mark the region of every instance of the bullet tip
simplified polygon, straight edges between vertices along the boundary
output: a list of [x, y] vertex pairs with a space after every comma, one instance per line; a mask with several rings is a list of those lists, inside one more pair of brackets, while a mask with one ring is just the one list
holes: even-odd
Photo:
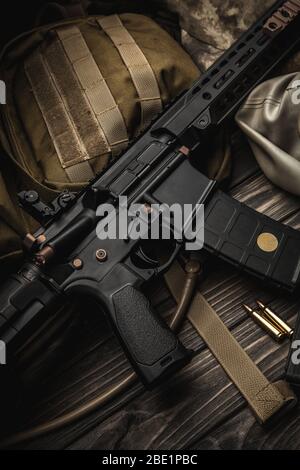
[[259, 300], [257, 300], [257, 302], [258, 306], [262, 309], [265, 309], [265, 305]]
[[247, 312], [252, 313], [252, 309], [248, 306], [249, 305], [243, 304], [243, 306]]

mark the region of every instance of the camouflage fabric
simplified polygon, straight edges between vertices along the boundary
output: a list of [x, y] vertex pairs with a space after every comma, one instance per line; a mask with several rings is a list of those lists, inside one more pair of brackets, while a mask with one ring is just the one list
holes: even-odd
[[253, 0], [250, 2], [245, 2], [241, 0], [229, 0], [225, 1], [219, 0], [161, 0], [168, 10], [178, 13], [180, 25], [182, 29], [182, 42], [184, 46], [191, 55], [202, 71], [206, 70], [223, 52], [230, 47], [235, 40], [246, 30], [274, 3], [274, 0], [267, 0], [263, 2], [259, 0]]
[[[142, 13], [152, 17], [170, 33], [179, 40], [197, 64], [202, 73], [245, 31], [269, 8], [274, 4], [274, 0], [266, 0], [262, 2], [258, 0], [247, 2], [239, 0], [150, 0], [143, 2], [136, 0], [56, 0], [58, 4], [65, 5], [79, 3], [87, 14], [106, 14], [132, 12]], [[284, 68], [289, 71], [299, 68], [300, 59], [298, 56]]]
[[241, 0], [150, 0], [141, 3], [140, 0], [58, 0], [60, 4], [80, 3], [88, 14], [109, 14], [136, 11], [154, 17], [156, 21], [162, 24], [175, 34], [177, 20], [179, 21], [182, 43], [198, 65], [201, 71], [205, 70], [246, 30], [273, 4], [275, 0], [267, 0], [263, 2], [255, 0], [246, 3]]

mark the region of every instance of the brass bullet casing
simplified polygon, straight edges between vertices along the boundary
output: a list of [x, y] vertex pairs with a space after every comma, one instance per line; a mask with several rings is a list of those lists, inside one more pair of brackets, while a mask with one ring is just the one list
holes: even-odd
[[243, 304], [243, 306], [248, 313], [259, 326], [264, 330], [274, 339], [278, 342], [282, 341], [285, 337], [286, 336], [283, 332], [270, 322], [266, 319], [258, 312], [252, 309], [252, 308], [245, 304]]
[[268, 307], [258, 300], [257, 303], [266, 318], [270, 321], [278, 328], [287, 336], [291, 337], [293, 334], [293, 329], [285, 322], [273, 311]]

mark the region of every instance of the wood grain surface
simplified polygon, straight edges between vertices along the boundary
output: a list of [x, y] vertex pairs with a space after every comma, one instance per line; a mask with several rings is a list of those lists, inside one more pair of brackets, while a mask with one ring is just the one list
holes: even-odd
[[[69, 427], [18, 447], [29, 449], [149, 449], [280, 448], [300, 448], [300, 440], [295, 430], [300, 419], [300, 410], [294, 410], [291, 415], [270, 429], [263, 429], [256, 422], [244, 400], [188, 321], [186, 321], [179, 336], [186, 346], [196, 351], [194, 359], [184, 370], [153, 391], [148, 392], [138, 383], [116, 400]], [[117, 341], [102, 316], [91, 307], [89, 311], [85, 309], [84, 318], [60, 352], [55, 367], [28, 398], [28, 407], [13, 428], [26, 428], [53, 418], [89, 400], [126, 374], [130, 367]], [[285, 319], [293, 324], [300, 307], [300, 300], [281, 296], [275, 291], [264, 289], [262, 285], [223, 263], [215, 262], [211, 265], [209, 274], [201, 286], [202, 292], [243, 347], [271, 381], [283, 377], [289, 342], [279, 345], [263, 332], [246, 314], [240, 305], [244, 302], [254, 305], [257, 298], [266, 301]], [[231, 189], [231, 195], [252, 207], [274, 218], [300, 229], [300, 200], [289, 195], [271, 185], [253, 163], [253, 175], [242, 178]], [[173, 311], [175, 305], [161, 278], [152, 284], [149, 293], [156, 310], [166, 317]], [[286, 438], [283, 429], [291, 433], [291, 439]]]
[[[187, 320], [180, 333], [181, 340], [186, 346], [195, 350], [195, 357], [186, 368], [153, 391], [146, 391], [139, 382], [117, 399], [71, 426], [17, 447], [24, 449], [260, 449], [300, 449], [300, 406], [273, 427], [264, 428], [257, 424], [245, 401]], [[95, 397], [108, 386], [115, 383], [127, 374], [131, 367], [104, 317], [91, 305], [83, 305], [80, 318], [63, 344], [58, 340], [49, 346], [49, 352], [56, 352], [56, 360], [47, 373], [29, 392], [22, 409], [11, 423], [11, 431], [22, 430], [56, 417]], [[259, 298], [268, 303], [286, 320], [293, 324], [300, 307], [300, 299], [279, 295], [276, 290], [265, 289], [263, 285], [223, 263], [212, 260], [208, 273], [201, 286], [202, 292], [243, 347], [271, 381], [283, 377], [289, 343], [277, 344], [256, 325], [243, 310], [241, 303], [255, 304], [255, 300]], [[190, 22], [185, 21], [183, 37], [185, 45], [203, 70], [273, 1], [253, 1], [243, 10], [245, 2], [230, 0], [223, 2], [217, 0], [203, 1], [220, 22], [218, 31], [209, 31], [202, 25], [198, 31], [199, 16], [206, 22], [204, 9], [197, 10], [199, 1], [180, 2], [176, 0], [163, 0], [167, 5], [182, 16], [181, 6], [189, 7]], [[300, 229], [300, 199], [291, 196], [270, 184], [258, 169], [257, 165], [247, 152], [235, 152], [231, 190], [232, 196], [269, 216]], [[157, 279], [149, 288], [149, 295], [156, 310], [167, 319], [176, 306], [162, 279]], [[27, 371], [27, 379], [37, 376], [44, 366], [45, 358], [41, 356]]]

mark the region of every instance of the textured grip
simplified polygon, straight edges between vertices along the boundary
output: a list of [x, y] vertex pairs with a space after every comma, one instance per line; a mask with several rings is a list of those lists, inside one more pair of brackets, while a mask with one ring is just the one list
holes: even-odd
[[300, 272], [300, 232], [267, 217], [241, 203], [220, 191], [216, 191], [206, 208], [205, 223], [205, 249], [248, 272], [276, 286], [293, 292], [299, 286]]
[[145, 385], [149, 387], [153, 386], [162, 379], [162, 377], [178, 369], [187, 363], [190, 357], [189, 352], [184, 348], [175, 335], [169, 328], [160, 318], [156, 316], [152, 310], [149, 302], [143, 294], [131, 286], [127, 286], [113, 295], [113, 299], [115, 324], [117, 331], [123, 342], [130, 360]]

